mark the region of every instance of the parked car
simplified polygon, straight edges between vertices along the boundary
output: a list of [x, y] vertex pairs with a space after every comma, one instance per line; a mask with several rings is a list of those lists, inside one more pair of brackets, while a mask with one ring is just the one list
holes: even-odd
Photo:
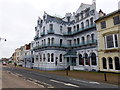
[[5, 62], [1, 63], [4, 65], [7, 65], [7, 63]]

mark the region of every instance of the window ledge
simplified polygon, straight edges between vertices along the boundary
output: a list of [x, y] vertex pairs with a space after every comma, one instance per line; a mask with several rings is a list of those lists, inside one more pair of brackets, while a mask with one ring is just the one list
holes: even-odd
[[108, 49], [105, 49], [104, 51], [105, 53], [112, 52], [120, 52], [119, 50], [120, 48], [112, 48]]

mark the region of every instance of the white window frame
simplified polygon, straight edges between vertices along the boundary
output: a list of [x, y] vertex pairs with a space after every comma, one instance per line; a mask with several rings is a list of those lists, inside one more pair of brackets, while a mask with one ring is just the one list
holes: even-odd
[[[115, 35], [117, 35], [117, 40], [118, 38], [118, 34], [109, 34], [111, 35], [107, 35], [104, 37], [105, 43], [105, 48], [108, 49], [117, 48], [119, 48], [115, 46]], [[113, 41], [114, 47], [110, 48], [107, 47], [107, 36], [109, 36], [112, 35], [113, 39]], [[118, 41], [119, 41], [119, 40], [118, 39]], [[118, 44], [119, 44], [119, 43], [118, 42]]]

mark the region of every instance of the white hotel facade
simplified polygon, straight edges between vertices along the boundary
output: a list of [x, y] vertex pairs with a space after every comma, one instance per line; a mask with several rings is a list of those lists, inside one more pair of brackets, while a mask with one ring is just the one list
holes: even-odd
[[37, 21], [37, 25], [35, 28], [36, 34], [33, 42], [32, 43], [32, 48], [34, 51], [34, 63], [33, 68], [37, 68], [41, 70], [63, 70], [70, 66], [70, 70], [80, 70], [93, 71], [97, 71], [99, 70], [98, 66], [97, 41], [97, 35], [96, 26], [94, 21], [98, 18], [98, 14], [96, 10], [96, 3], [94, 2], [91, 4], [84, 4], [82, 3], [76, 12], [72, 14], [67, 12], [64, 18], [60, 18], [55, 16], [48, 15], [45, 11], [42, 19], [39, 17]]

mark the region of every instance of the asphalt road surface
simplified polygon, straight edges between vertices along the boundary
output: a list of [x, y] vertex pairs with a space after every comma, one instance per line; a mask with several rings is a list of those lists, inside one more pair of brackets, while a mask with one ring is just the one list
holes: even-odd
[[[105, 83], [95, 82], [94, 81], [82, 80], [74, 78], [66, 77], [68, 76], [63, 76], [55, 75], [47, 73], [34, 71], [30, 70], [26, 70], [21, 68], [10, 67], [6, 66], [7, 67], [3, 67], [3, 75], [5, 72], [11, 74], [12, 74], [24, 79], [25, 80], [24, 83], [26, 83], [26, 81], [31, 81], [29, 82], [35, 83], [39, 85], [43, 88], [118, 88], [118, 86], [116, 85], [109, 84]], [[11, 81], [12, 80], [12, 76], [9, 76], [7, 79], [4, 75], [3, 78], [3, 87], [10, 87], [6, 85], [6, 81], [7, 82], [6, 80]], [[18, 82], [23, 82], [23, 81], [24, 80], [18, 79], [17, 82], [17, 85], [20, 87], [27, 87], [27, 85], [25, 84], [23, 86]], [[32, 88], [34, 87], [37, 88], [38, 86], [33, 85]], [[15, 85], [10, 85], [11, 86], [15, 86], [16, 89], [16, 85], [14, 84]], [[14, 81], [15, 82], [16, 84], [16, 81]], [[6, 75], [8, 74], [4, 74]], [[9, 85], [9, 83], [7, 84]]]

